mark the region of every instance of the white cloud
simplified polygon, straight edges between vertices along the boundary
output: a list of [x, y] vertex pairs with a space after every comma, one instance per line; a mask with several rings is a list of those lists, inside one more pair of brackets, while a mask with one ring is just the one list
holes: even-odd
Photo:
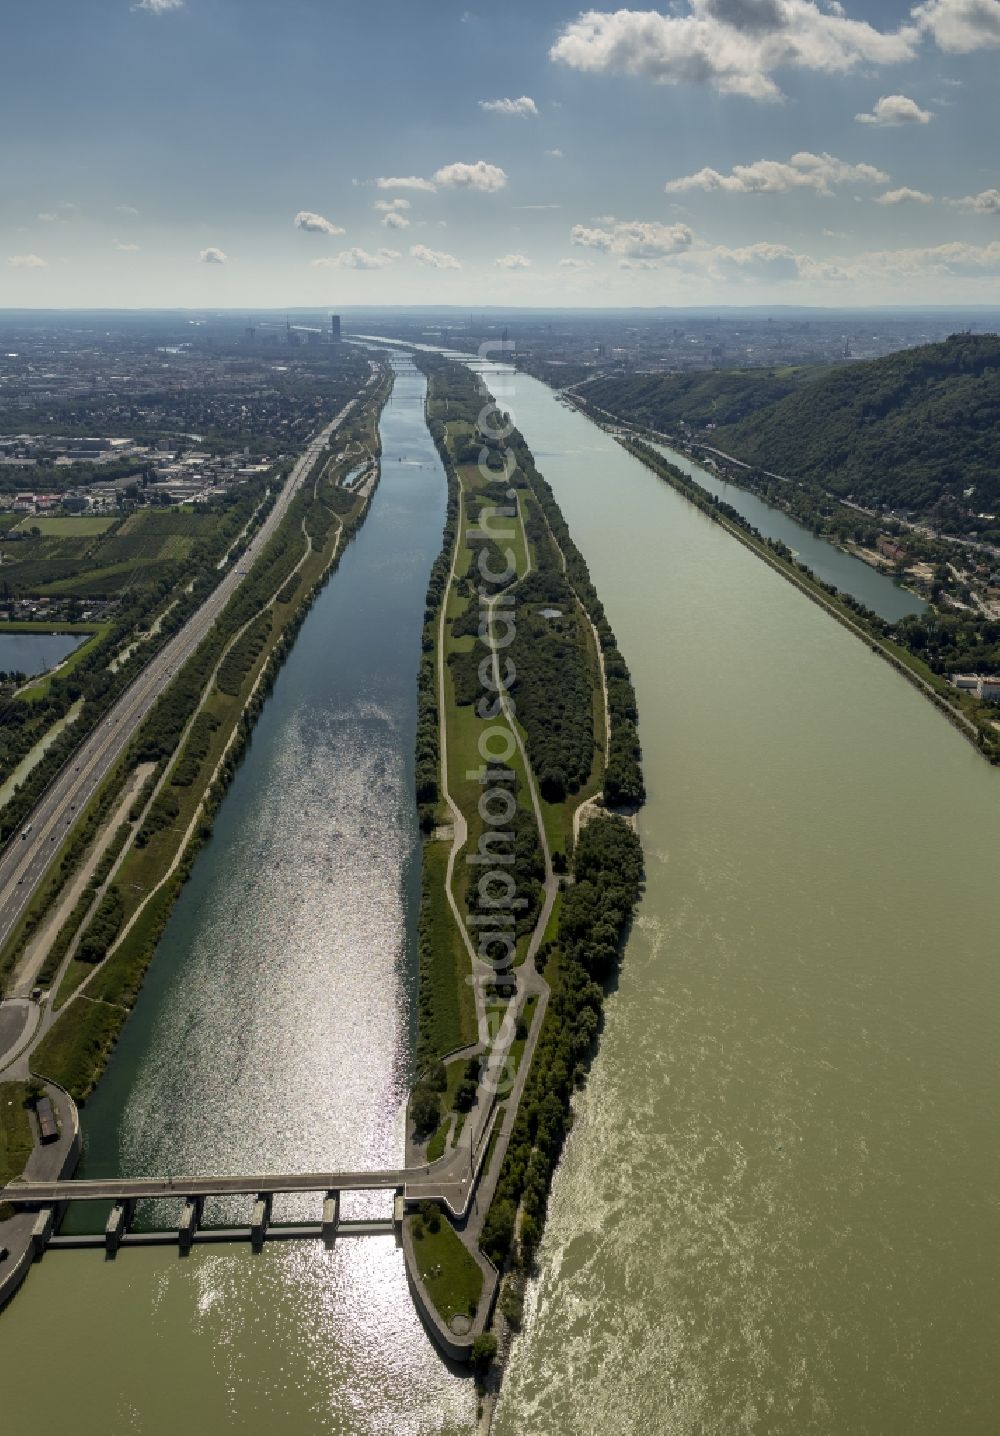
[[531, 267], [531, 261], [523, 255], [515, 253], [510, 253], [502, 257], [496, 259], [495, 263], [496, 267], [510, 271], [521, 270], [525, 270]]
[[56, 213], [48, 212], [38, 213], [36, 217], [39, 222], [46, 223], [54, 223], [59, 222], [59, 217]]
[[374, 202], [373, 207], [376, 211], [385, 212], [389, 212], [395, 210], [407, 210], [412, 207], [410, 201], [402, 197], [397, 197], [391, 200], [385, 200], [379, 199]]
[[929, 204], [933, 202], [933, 197], [927, 193], [906, 186], [886, 192], [879, 196], [875, 197], [874, 202], [883, 206], [891, 207], [909, 203]]
[[130, 205], [124, 204], [120, 204], [115, 207], [116, 212], [124, 216], [133, 218], [138, 217], [139, 213], [138, 209]]
[[479, 100], [479, 107], [485, 111], [502, 115], [523, 117], [539, 115], [535, 101], [526, 95], [516, 99], [506, 98], [494, 100]]
[[208, 247], [201, 250], [199, 256], [200, 261], [207, 264], [221, 265], [227, 262], [227, 255], [220, 249], [216, 247]]
[[544, 154], [548, 157], [556, 159], [560, 159], [564, 158], [564, 152], [559, 148], [553, 148], [544, 150]]
[[852, 278], [893, 278], [910, 280], [923, 277], [942, 277], [971, 278], [1000, 277], [1000, 242], [995, 241], [983, 247], [955, 242], [928, 247], [864, 253], [849, 262], [848, 267]]
[[434, 179], [440, 184], [447, 187], [473, 189], [483, 192], [496, 192], [506, 186], [508, 178], [503, 169], [480, 160], [472, 164], [458, 162], [442, 167], [435, 172]]
[[375, 179], [374, 184], [378, 189], [407, 189], [434, 192], [436, 187], [432, 181], [418, 176], [409, 176], [405, 177], [380, 177]]
[[920, 27], [929, 32], [942, 50], [952, 53], [969, 53], [979, 49], [1000, 47], [1000, 0], [927, 0], [912, 11], [913, 16]]
[[381, 248], [375, 253], [371, 253], [358, 246], [340, 252], [336, 255], [319, 258], [310, 262], [312, 267], [323, 268], [348, 268], [358, 270], [377, 270], [387, 267], [400, 257], [400, 252], [386, 248]]
[[832, 185], [855, 183], [886, 183], [890, 176], [875, 167], [867, 164], [852, 165], [826, 153], [818, 155], [800, 151], [787, 162], [762, 159], [746, 165], [735, 165], [728, 176], [708, 167], [694, 174], [668, 182], [664, 187], [668, 194], [698, 189], [708, 192], [719, 191], [734, 193], [779, 193], [797, 189], [809, 189], [820, 195], [830, 195]]
[[415, 245], [410, 248], [410, 255], [426, 266], [442, 270], [461, 270], [461, 265], [457, 258], [447, 253], [433, 250], [423, 245]]
[[9, 265], [16, 268], [26, 268], [35, 269], [48, 267], [47, 261], [35, 254], [31, 253], [29, 254], [8, 256], [6, 263]]
[[563, 258], [558, 261], [558, 267], [571, 272], [578, 272], [587, 270], [593, 267], [590, 261], [572, 258]]
[[714, 284], [751, 283], [798, 284], [814, 287], [849, 283], [884, 295], [892, 286], [911, 294], [917, 285], [924, 284], [932, 291], [943, 280], [967, 281], [971, 285], [988, 280], [1000, 280], [1000, 240], [981, 246], [957, 242], [905, 249], [866, 251], [848, 256], [819, 259], [786, 245], [761, 242], [738, 247], [697, 243], [659, 263], [652, 260], [626, 260], [621, 267], [630, 270], [656, 269], [668, 264], [686, 275]]
[[402, 213], [396, 210], [391, 210], [385, 212], [381, 221], [384, 227], [400, 231], [410, 226], [410, 220]]
[[706, 251], [706, 256], [712, 266], [721, 274], [744, 279], [759, 279], [794, 280], [800, 278], [804, 269], [813, 263], [787, 246], [767, 243], [758, 243], [747, 246], [734, 248], [718, 246]]
[[331, 236], [343, 235], [346, 231], [323, 216], [312, 212], [302, 210], [295, 215], [293, 223], [295, 227], [306, 232], [324, 233]]
[[140, 246], [135, 243], [130, 243], [116, 242], [115, 247], [116, 250], [122, 252], [140, 252]]
[[855, 120], [859, 123], [886, 127], [913, 124], [928, 124], [933, 117], [933, 113], [922, 109], [911, 99], [899, 93], [880, 97], [875, 104], [871, 112], [862, 112], [855, 115]]
[[607, 216], [600, 223], [609, 227], [588, 227], [576, 224], [571, 231], [571, 242], [576, 245], [619, 256], [626, 260], [657, 260], [681, 252], [690, 247], [694, 237], [689, 227], [683, 224], [666, 225], [653, 221], [617, 221]]
[[155, 14], [159, 14], [182, 8], [184, 0], [137, 0], [131, 8], [135, 10], [141, 10]]
[[886, 64], [912, 59], [919, 34], [912, 25], [886, 34], [866, 23], [823, 10], [812, 0], [688, 0], [688, 13], [663, 15], [651, 10], [586, 11], [564, 28], [550, 51], [550, 58], [580, 71], [621, 73], [639, 76], [659, 84], [701, 84], [759, 100], [775, 100], [781, 95], [771, 73], [785, 66], [830, 73], [845, 73], [862, 63]]
[[976, 195], [947, 201], [948, 204], [961, 210], [962, 212], [979, 215], [995, 216], [1000, 215], [1000, 190], [994, 188], [983, 191]]

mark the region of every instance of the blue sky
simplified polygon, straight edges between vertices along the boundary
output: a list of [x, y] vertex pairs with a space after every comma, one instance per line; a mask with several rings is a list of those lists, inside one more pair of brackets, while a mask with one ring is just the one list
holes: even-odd
[[335, 305], [414, 302], [551, 304], [898, 303], [1000, 302], [1000, 170], [995, 139], [1000, 118], [1000, 0], [926, 0], [917, 6], [832, 0], [676, 0], [670, 8], [613, 10], [514, 0], [494, 9], [446, 0], [140, 0], [3, 0], [5, 147], [0, 163], [0, 305]]

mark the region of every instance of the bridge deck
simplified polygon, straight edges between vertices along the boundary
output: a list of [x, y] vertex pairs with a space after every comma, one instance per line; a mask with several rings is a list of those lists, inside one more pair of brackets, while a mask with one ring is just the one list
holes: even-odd
[[95, 1201], [270, 1194], [301, 1192], [396, 1190], [404, 1188], [408, 1182], [429, 1180], [426, 1168], [403, 1168], [377, 1171], [266, 1174], [230, 1176], [174, 1176], [163, 1178], [120, 1178], [68, 1180], [46, 1183], [16, 1182], [0, 1190], [0, 1203], [57, 1203], [69, 1201]]

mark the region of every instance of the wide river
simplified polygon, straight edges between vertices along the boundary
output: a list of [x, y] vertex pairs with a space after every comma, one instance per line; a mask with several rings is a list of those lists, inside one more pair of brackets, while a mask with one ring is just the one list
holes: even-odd
[[[1000, 1400], [1000, 1153], [996, 1139], [1000, 779], [913, 688], [832, 620], [534, 379], [490, 377], [515, 415], [583, 550], [637, 683], [649, 800], [641, 819], [648, 884], [554, 1191], [523, 1335], [515, 1345], [495, 1428], [497, 1436], [694, 1436], [994, 1432]], [[409, 760], [421, 598], [442, 522], [444, 485], [420, 421], [421, 380], [402, 378], [383, 421], [384, 475], [369, 519], [304, 627], [171, 925], [100, 1097], [86, 1111], [90, 1170], [196, 1162], [309, 1165], [316, 1155], [395, 1158], [412, 994], [412, 950], [405, 945], [413, 847]], [[475, 1426], [470, 1388], [438, 1363], [411, 1311], [393, 1243], [357, 1238], [328, 1254], [309, 1244], [192, 1254], [126, 1251], [112, 1265], [91, 1252], [49, 1254], [0, 1322], [4, 1368], [27, 1372], [58, 1357], [60, 1380], [4, 1383], [5, 1431], [143, 1432], [464, 1433]]]

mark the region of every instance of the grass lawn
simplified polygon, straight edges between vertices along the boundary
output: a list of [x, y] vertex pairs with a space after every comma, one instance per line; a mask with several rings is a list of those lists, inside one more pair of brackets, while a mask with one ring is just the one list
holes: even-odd
[[119, 520], [114, 516], [81, 516], [29, 515], [17, 525], [17, 531], [27, 531], [37, 527], [43, 536], [70, 538], [95, 536], [104, 532]]
[[[447, 1220], [442, 1216], [437, 1233], [430, 1232], [422, 1221], [412, 1228], [417, 1267], [434, 1304], [446, 1324], [458, 1313], [472, 1317], [482, 1294], [482, 1272]], [[423, 1236], [416, 1235], [422, 1228]]]
[[497, 1108], [482, 1170], [483, 1179], [489, 1175], [494, 1153], [498, 1143], [506, 1113], [506, 1104], [501, 1104]]
[[[515, 1076], [519, 1068], [526, 1044], [527, 1038], [516, 1037], [510, 1046], [509, 1056], [514, 1065]], [[529, 1033], [534, 1018], [534, 1014], [537, 1003], [537, 995], [533, 994], [526, 1001], [523, 1013], [523, 1020]]]
[[427, 900], [430, 946], [433, 956], [431, 969], [421, 973], [421, 981], [427, 983], [430, 989], [432, 1018], [430, 1035], [435, 1051], [441, 1054], [475, 1040], [477, 1030], [474, 992], [466, 979], [470, 970], [469, 959], [445, 895], [445, 879], [450, 842], [426, 840], [423, 852], [423, 882]]
[[433, 1162], [441, 1158], [444, 1154], [447, 1144], [447, 1140], [451, 1124], [451, 1116], [446, 1114], [427, 1144], [427, 1161]]
[[96, 633], [102, 625], [94, 623], [79, 623], [60, 621], [27, 621], [14, 621], [0, 622], [0, 633], [11, 634]]
[[27, 1084], [22, 1082], [5, 1082], [0, 1085], [0, 1185], [4, 1185], [21, 1175], [34, 1146], [34, 1141], [27, 1110], [25, 1104], [28, 1093]]
[[80, 997], [74, 1005], [72, 1023], [64, 1018], [56, 1022], [33, 1053], [31, 1062], [32, 1070], [42, 1076], [51, 1076], [70, 1091], [75, 1100], [82, 1102], [92, 1089], [96, 1078], [113, 1046], [121, 1025], [122, 1011], [107, 1004]]
[[563, 889], [561, 886], [556, 893], [551, 913], [541, 942], [554, 941], [558, 931], [559, 917], [563, 899]]

